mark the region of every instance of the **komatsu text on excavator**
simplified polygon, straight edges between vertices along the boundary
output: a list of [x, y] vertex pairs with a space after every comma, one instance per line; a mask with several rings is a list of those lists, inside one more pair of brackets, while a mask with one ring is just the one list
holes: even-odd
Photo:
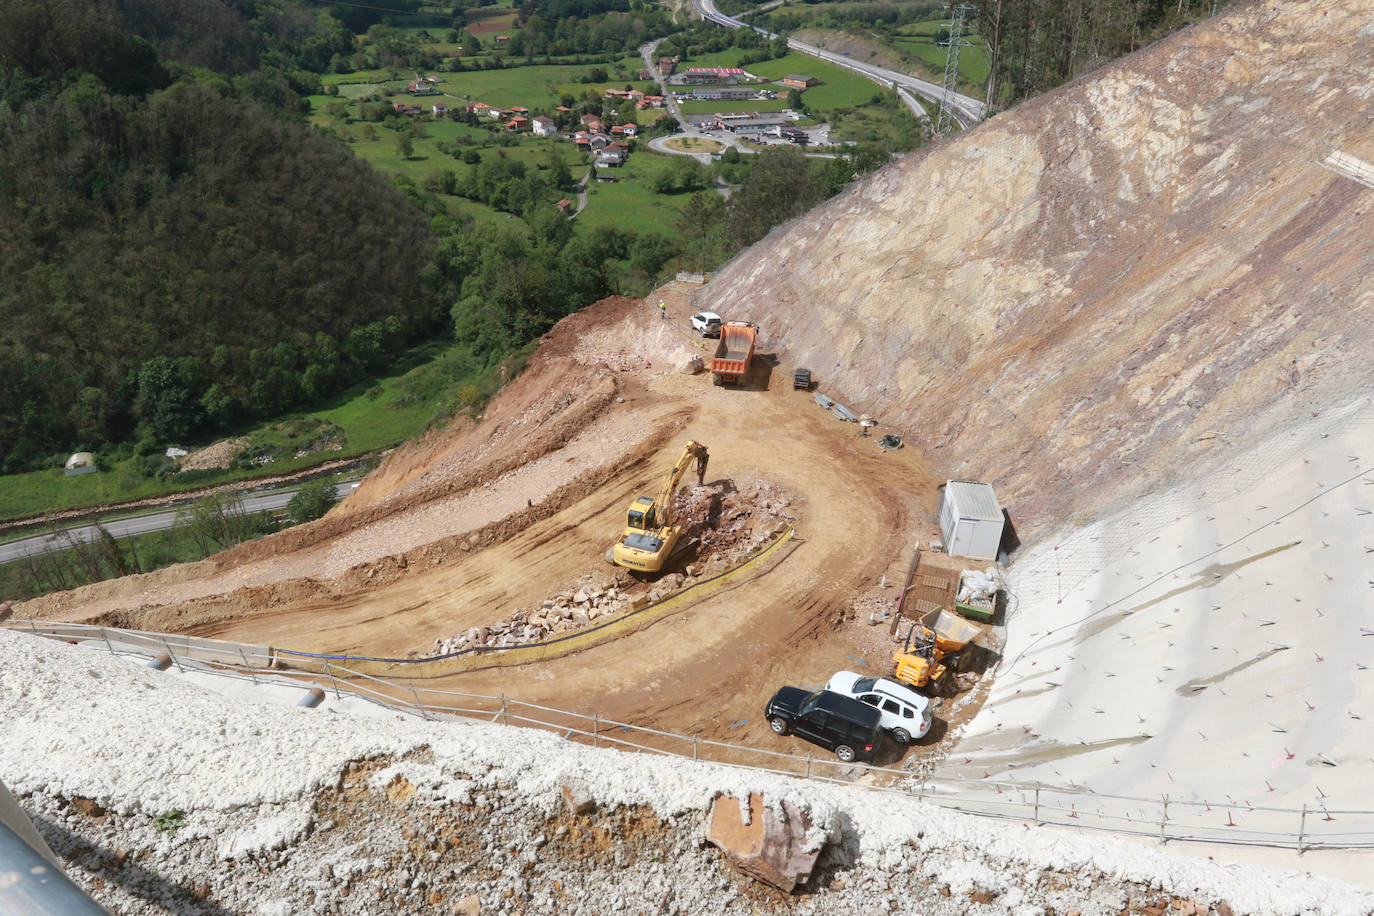
[[706, 447], [693, 440], [687, 443], [682, 454], [669, 473], [657, 497], [639, 496], [629, 506], [626, 529], [612, 549], [612, 560], [617, 565], [640, 572], [658, 572], [667, 564], [674, 551], [683, 532], [682, 526], [674, 524], [672, 505], [673, 495], [688, 466], [695, 460], [697, 465], [698, 485], [702, 485], [709, 457]]

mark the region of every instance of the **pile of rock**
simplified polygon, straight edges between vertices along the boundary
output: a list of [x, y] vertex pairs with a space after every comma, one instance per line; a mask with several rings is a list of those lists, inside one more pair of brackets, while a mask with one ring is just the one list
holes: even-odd
[[502, 621], [456, 633], [445, 639], [434, 641], [435, 654], [445, 654], [481, 647], [491, 648], [529, 645], [574, 631], [594, 622], [604, 622], [646, 602], [646, 598], [634, 599], [615, 586], [585, 585], [573, 591], [564, 591], [542, 602], [541, 606], [533, 610], [518, 610]]

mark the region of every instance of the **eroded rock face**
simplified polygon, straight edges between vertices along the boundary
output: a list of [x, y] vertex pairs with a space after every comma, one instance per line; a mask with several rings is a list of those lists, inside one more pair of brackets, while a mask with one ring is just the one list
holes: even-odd
[[819, 847], [808, 851], [805, 847], [811, 824], [806, 814], [787, 802], [783, 802], [781, 816], [756, 793], [749, 795], [749, 823], [744, 823], [740, 800], [730, 796], [718, 796], [713, 803], [708, 840], [721, 849], [742, 872], [785, 893], [792, 893], [809, 879], [820, 852]]
[[1372, 191], [1319, 163], [1332, 147], [1374, 162], [1374, 136], [1366, 129], [1374, 97], [1374, 39], [1365, 3], [1315, 0], [1300, 5], [1246, 4], [887, 168], [746, 252], [698, 295], [700, 302], [731, 302], [732, 317], [762, 323], [764, 348], [817, 371], [847, 404], [897, 426], [951, 474], [993, 482], [1024, 532], [1034, 533], [1177, 479], [1179, 466], [1220, 465], [1231, 453], [1357, 393], [1373, 350]]

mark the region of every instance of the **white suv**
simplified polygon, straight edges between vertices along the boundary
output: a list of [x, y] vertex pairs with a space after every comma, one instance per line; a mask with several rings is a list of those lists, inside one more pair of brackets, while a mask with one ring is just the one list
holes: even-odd
[[929, 699], [909, 687], [888, 679], [860, 675], [849, 671], [841, 671], [832, 676], [824, 689], [855, 698], [878, 709], [882, 715], [880, 726], [889, 733], [898, 744], [906, 745], [925, 736], [931, 727], [932, 715]]

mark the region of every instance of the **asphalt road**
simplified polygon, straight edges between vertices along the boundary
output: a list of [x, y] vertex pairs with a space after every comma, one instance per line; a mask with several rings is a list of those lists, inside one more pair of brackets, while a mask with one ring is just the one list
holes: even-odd
[[[853, 60], [844, 55], [824, 50], [793, 39], [788, 39], [789, 48], [839, 66], [864, 76], [882, 85], [907, 91], [938, 103], [943, 99], [944, 91], [942, 86], [909, 75]], [[777, 37], [772, 33], [750, 26], [738, 19], [720, 13], [712, 0], [692, 0], [693, 7], [705, 19], [730, 29], [753, 28], [769, 39]], [[952, 114], [966, 128], [982, 120], [985, 107], [982, 101], [960, 94], [955, 94]]]
[[[94, 539], [96, 531], [95, 524], [77, 524], [63, 529], [61, 534], [47, 533], [19, 539], [0, 544], [0, 565], [52, 549], [62, 550], [71, 546], [69, 540], [83, 544]], [[147, 514], [101, 521], [101, 525], [117, 539], [163, 530], [175, 526], [179, 506]], [[281, 510], [301, 486], [291, 486], [257, 492], [251, 491], [243, 496], [243, 509], [245, 513]], [[336, 484], [335, 493], [340, 498], [346, 497], [358, 484], [356, 480], [349, 479]]]

